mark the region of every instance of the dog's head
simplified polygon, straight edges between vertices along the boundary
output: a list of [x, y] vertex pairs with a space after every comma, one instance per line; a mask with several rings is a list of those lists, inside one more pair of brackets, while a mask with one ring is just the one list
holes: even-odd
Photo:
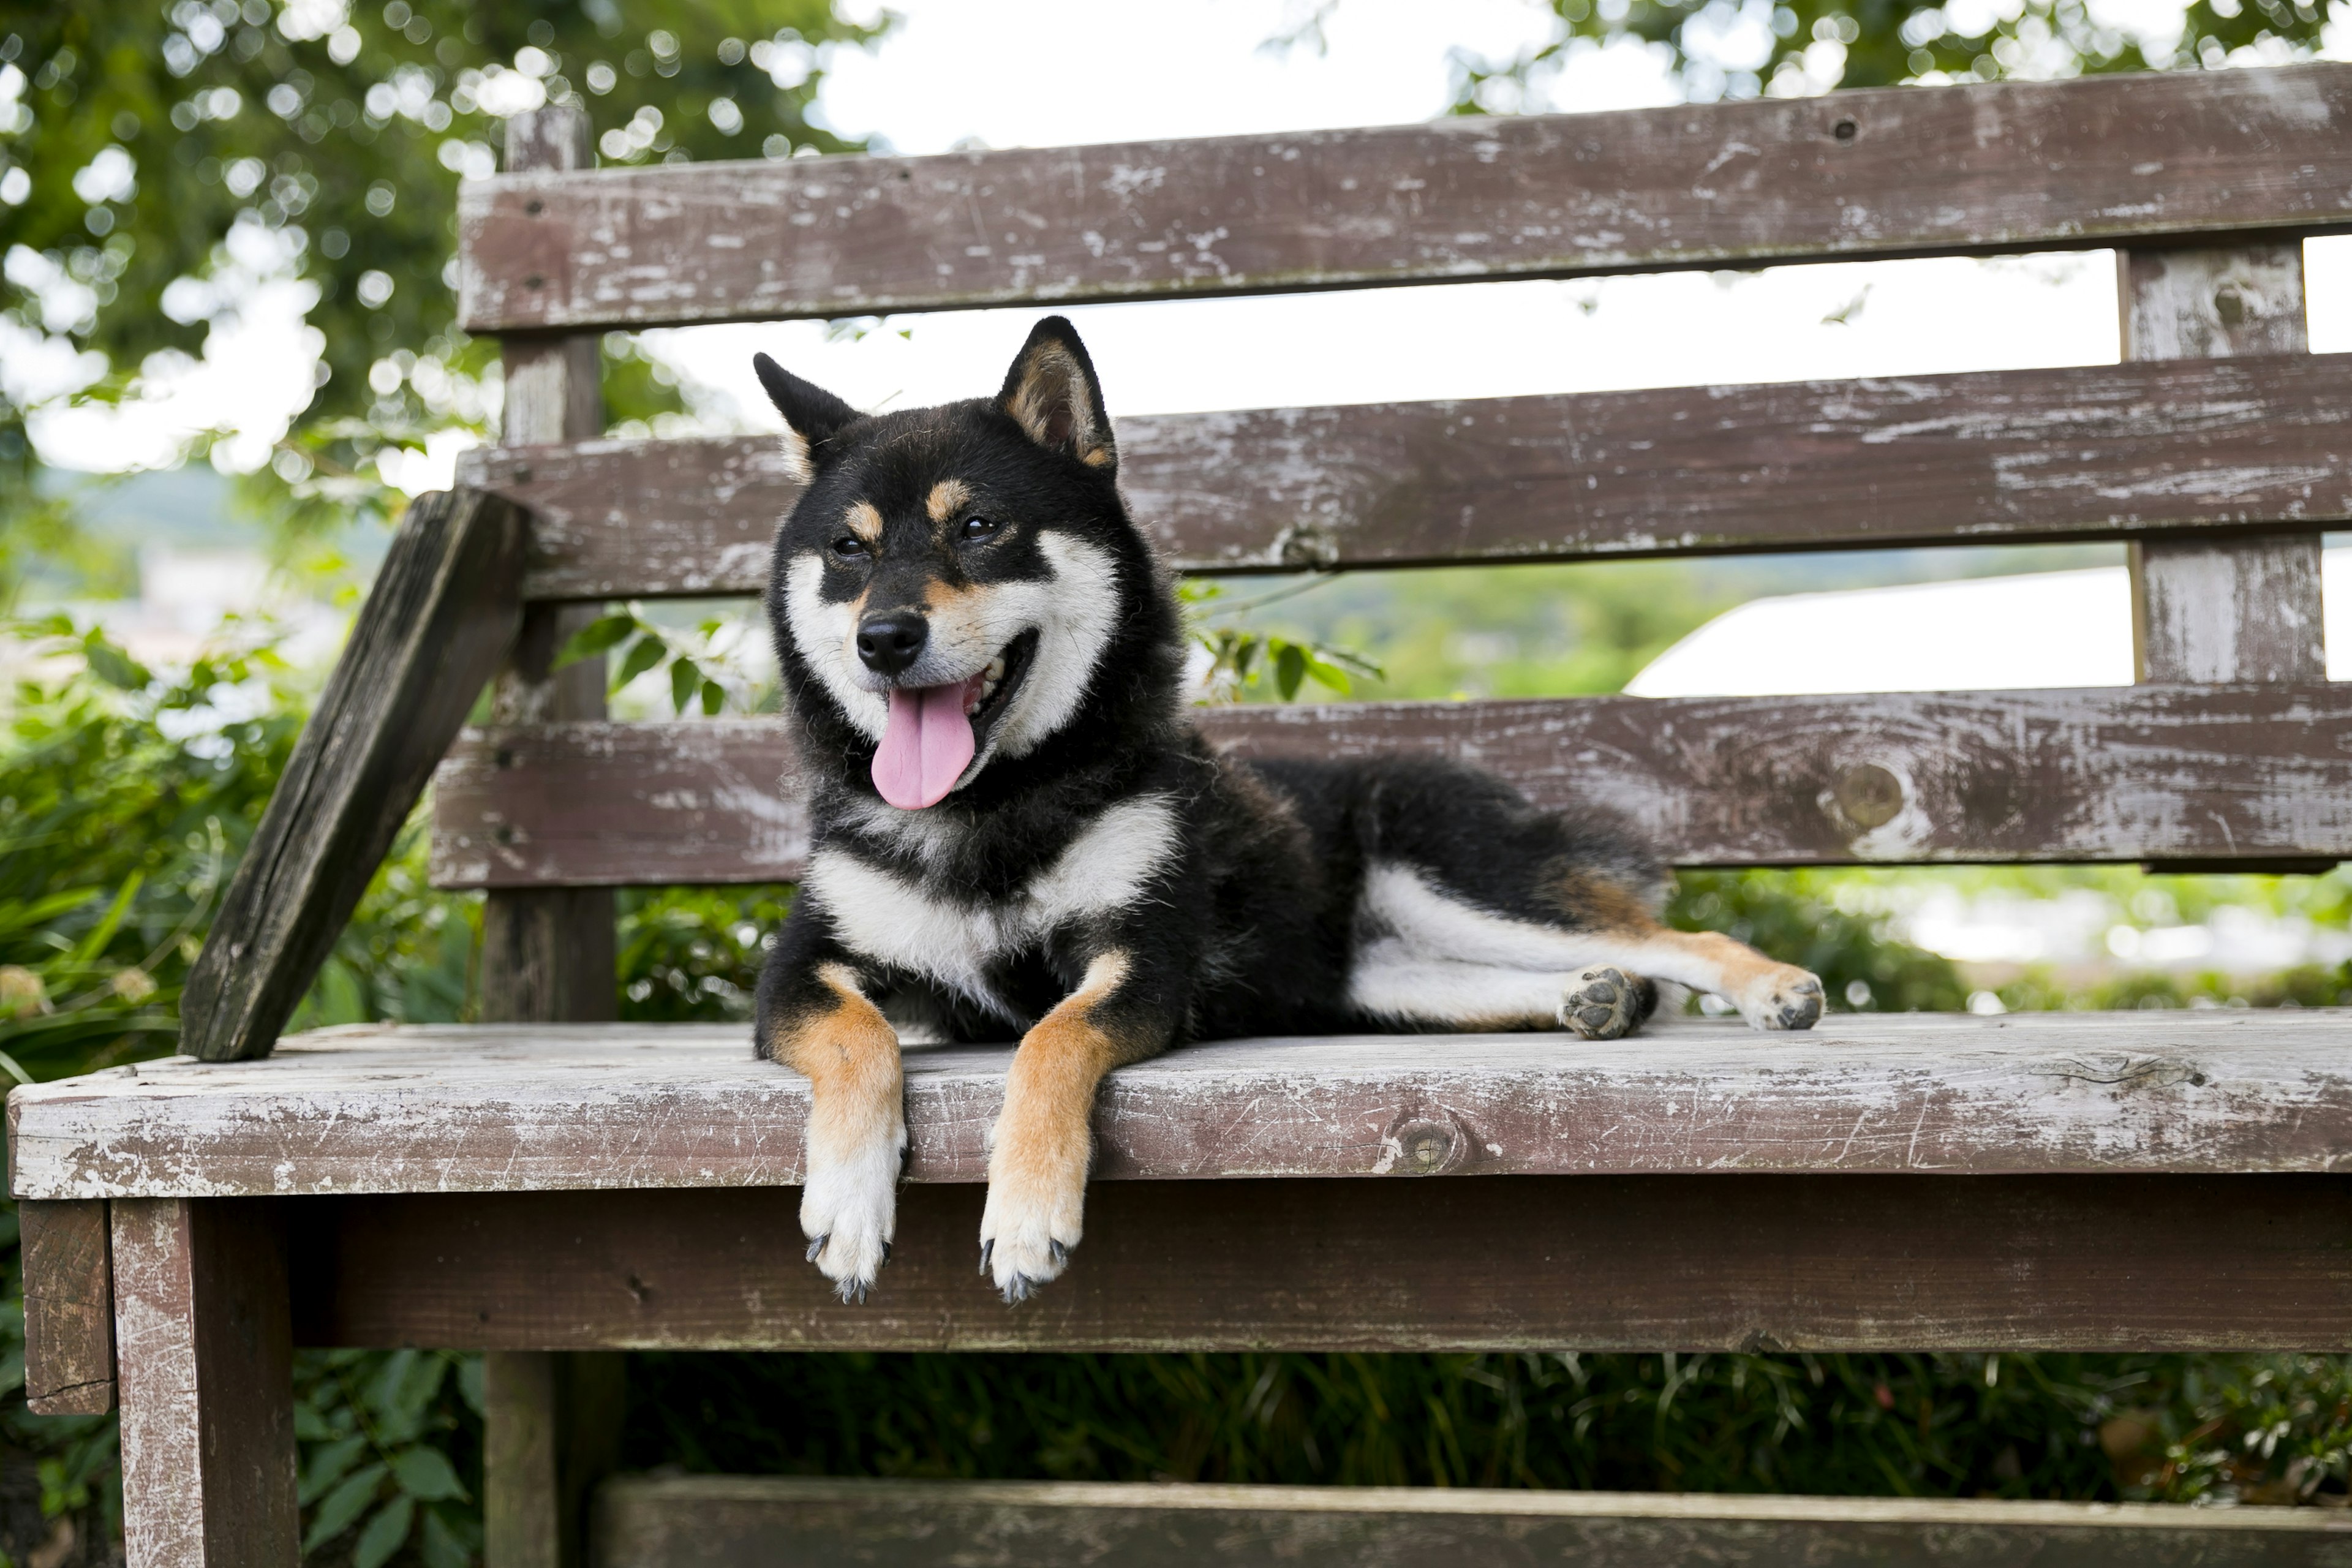
[[769, 602], [789, 692], [803, 719], [822, 731], [840, 722], [874, 747], [870, 775], [883, 799], [902, 809], [928, 808], [974, 780], [993, 762], [1025, 757], [1070, 727], [1102, 692], [1104, 668], [1160, 593], [1150, 553], [1119, 500], [1113, 434], [1090, 360], [1068, 321], [1057, 316], [1037, 325], [994, 398], [869, 416], [759, 355], [755, 368], [808, 459], [807, 487], [779, 534]]

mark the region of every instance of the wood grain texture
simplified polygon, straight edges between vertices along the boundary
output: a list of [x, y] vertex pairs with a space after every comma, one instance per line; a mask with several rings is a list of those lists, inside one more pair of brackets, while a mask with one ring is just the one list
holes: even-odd
[[[482, 922], [481, 1016], [505, 1022], [599, 1021], [615, 1015], [614, 910], [611, 892], [599, 889], [516, 888], [494, 891], [485, 901]], [[501, 414], [501, 439], [510, 447], [596, 437], [604, 429], [600, 341], [596, 334], [517, 334], [502, 345], [507, 390]], [[602, 719], [605, 711], [605, 658], [599, 654], [557, 669], [554, 661], [570, 637], [601, 613], [601, 605], [534, 604], [525, 615], [510, 659], [492, 688], [493, 718], [499, 724]], [[592, 132], [587, 113], [576, 105], [551, 105], [506, 121], [506, 165], [510, 172], [555, 172], [594, 167]]]
[[2217, 1350], [2352, 1349], [2352, 1182], [2335, 1176], [1977, 1175], [1504, 1176], [1477, 1181], [1097, 1183], [1068, 1274], [1012, 1311], [974, 1271], [982, 1189], [919, 1184], [900, 1190], [895, 1252], [866, 1307], [845, 1307], [805, 1260], [795, 1188], [299, 1198], [288, 1200], [298, 1225], [297, 1331], [302, 1343], [541, 1349], [1205, 1350]]
[[[1625, 1042], [1587, 1045], [1557, 1034], [1338, 1037], [1202, 1043], [1111, 1074], [1093, 1118], [1098, 1180], [1691, 1173], [2334, 1173], [2352, 1160], [2352, 1013], [2313, 1009], [1965, 1016], [1832, 1014], [1805, 1036], [1759, 1036], [1732, 1022], [1673, 1019]], [[19, 1092], [10, 1152], [15, 1193], [41, 1198], [763, 1186], [800, 1181], [808, 1083], [787, 1067], [752, 1059], [743, 1026], [375, 1026], [300, 1037], [269, 1063], [142, 1063], [136, 1079], [65, 1079]], [[1002, 1106], [1006, 1046], [909, 1046], [905, 1053], [910, 1182], [964, 1185], [985, 1179], [985, 1141]]]
[[142, 1198], [110, 1205], [121, 1368], [121, 1426], [125, 1543], [130, 1568], [292, 1568], [300, 1556], [290, 1362], [289, 1292], [282, 1210], [270, 1200], [205, 1201]]
[[593, 1488], [617, 1467], [625, 1396], [624, 1359], [611, 1353], [493, 1351], [484, 1357], [485, 1444], [484, 1558], [486, 1568], [580, 1568], [586, 1560], [588, 1501]]
[[115, 1397], [113, 1304], [107, 1206], [103, 1201], [19, 1202], [18, 1205], [24, 1289], [24, 1384], [27, 1408], [37, 1415], [99, 1415], [113, 1408]]
[[[2131, 555], [2136, 668], [2139, 680], [2158, 682], [2315, 681], [2326, 679], [2321, 585], [2321, 537], [2315, 531], [2237, 539], [2150, 537], [2134, 540]], [[2270, 356], [2307, 354], [2308, 338], [2303, 255], [2300, 243], [2218, 249], [2125, 250], [2118, 256], [2122, 347], [2126, 361], [2257, 359], [2263, 365], [2283, 363]]]
[[341, 654], [227, 889], [184, 990], [180, 1049], [215, 1061], [265, 1055], [311, 980], [486, 681], [514, 638], [520, 616], [521, 514], [500, 498], [462, 489], [422, 497], [412, 504]]
[[1496, 1568], [1574, 1563], [1579, 1568], [1645, 1568], [1697, 1563], [1727, 1568], [2211, 1568], [2352, 1563], [2352, 1522], [2331, 1510], [2194, 1509], [2157, 1505], [1393, 1488], [867, 1480], [795, 1477], [631, 1476], [611, 1481], [597, 1498], [597, 1568], [763, 1568], [777, 1563], [856, 1562], [882, 1568], [1027, 1568], [1038, 1563], [1120, 1563], [1125, 1568], [1192, 1568], [1210, 1562], [1276, 1562], [1302, 1568], [1421, 1568], [1432, 1563], [1473, 1562]]
[[2336, 65], [1876, 91], [1601, 114], [1454, 120], [1418, 126], [923, 157], [816, 159], [502, 177], [460, 190], [461, 325], [476, 332], [782, 318], [1729, 265], [1750, 267], [1790, 259], [2106, 244], [2125, 237], [2334, 226], [2352, 219], [2352, 73]]
[[[1228, 708], [1202, 713], [1210, 738], [1240, 756], [1441, 754], [1488, 768], [1543, 806], [1601, 805], [1624, 815], [1677, 865], [1722, 866], [2352, 858], [2352, 686], [2337, 684], [1703, 699], [1617, 698]], [[790, 741], [778, 722], [754, 720], [520, 728], [464, 736], [436, 775], [432, 876], [442, 887], [766, 882], [795, 879], [806, 852], [806, 815], [793, 790]]]
[[[1314, 567], [2124, 537], [2352, 517], [2352, 479], [2338, 458], [2352, 436], [2352, 355], [2298, 354], [2242, 361], [2155, 363], [1914, 377], [1165, 416], [1119, 421], [1122, 483], [1136, 516], [1170, 563], [1187, 572], [1252, 572]], [[533, 518], [527, 595], [546, 600], [758, 592], [764, 584], [775, 525], [799, 494], [777, 440], [754, 437], [475, 450], [460, 460], [462, 479], [511, 498]]]

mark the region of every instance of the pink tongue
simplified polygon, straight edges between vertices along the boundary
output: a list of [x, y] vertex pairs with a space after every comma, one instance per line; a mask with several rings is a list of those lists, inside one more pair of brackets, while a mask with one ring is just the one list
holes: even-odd
[[972, 683], [961, 682], [951, 685], [889, 691], [887, 728], [872, 764], [872, 777], [882, 797], [893, 806], [908, 810], [927, 808], [947, 796], [970, 763], [975, 752], [974, 736], [965, 709]]

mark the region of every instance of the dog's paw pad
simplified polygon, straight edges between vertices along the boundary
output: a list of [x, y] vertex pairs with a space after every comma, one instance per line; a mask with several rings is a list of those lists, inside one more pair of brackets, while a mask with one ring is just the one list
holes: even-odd
[[1611, 965], [1587, 969], [1579, 974], [1559, 1005], [1558, 1018], [1563, 1027], [1587, 1040], [1614, 1039], [1628, 1034], [1634, 1026], [1634, 986], [1621, 971]]
[[1780, 965], [1748, 986], [1748, 994], [1738, 1000], [1740, 1011], [1751, 1027], [1775, 1032], [1809, 1030], [1820, 1018], [1824, 1009], [1824, 991], [1819, 979], [1804, 970]]

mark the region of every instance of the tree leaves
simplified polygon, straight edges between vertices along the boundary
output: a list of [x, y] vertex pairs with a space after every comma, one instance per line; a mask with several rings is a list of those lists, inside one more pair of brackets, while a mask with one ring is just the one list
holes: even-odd
[[681, 716], [697, 704], [705, 715], [718, 715], [728, 703], [730, 689], [709, 668], [730, 657], [718, 639], [729, 624], [715, 618], [704, 620], [696, 638], [651, 620], [634, 605], [599, 617], [569, 637], [553, 664], [558, 668], [627, 646], [611, 679], [610, 690], [615, 693], [645, 675], [666, 666], [673, 711]]

